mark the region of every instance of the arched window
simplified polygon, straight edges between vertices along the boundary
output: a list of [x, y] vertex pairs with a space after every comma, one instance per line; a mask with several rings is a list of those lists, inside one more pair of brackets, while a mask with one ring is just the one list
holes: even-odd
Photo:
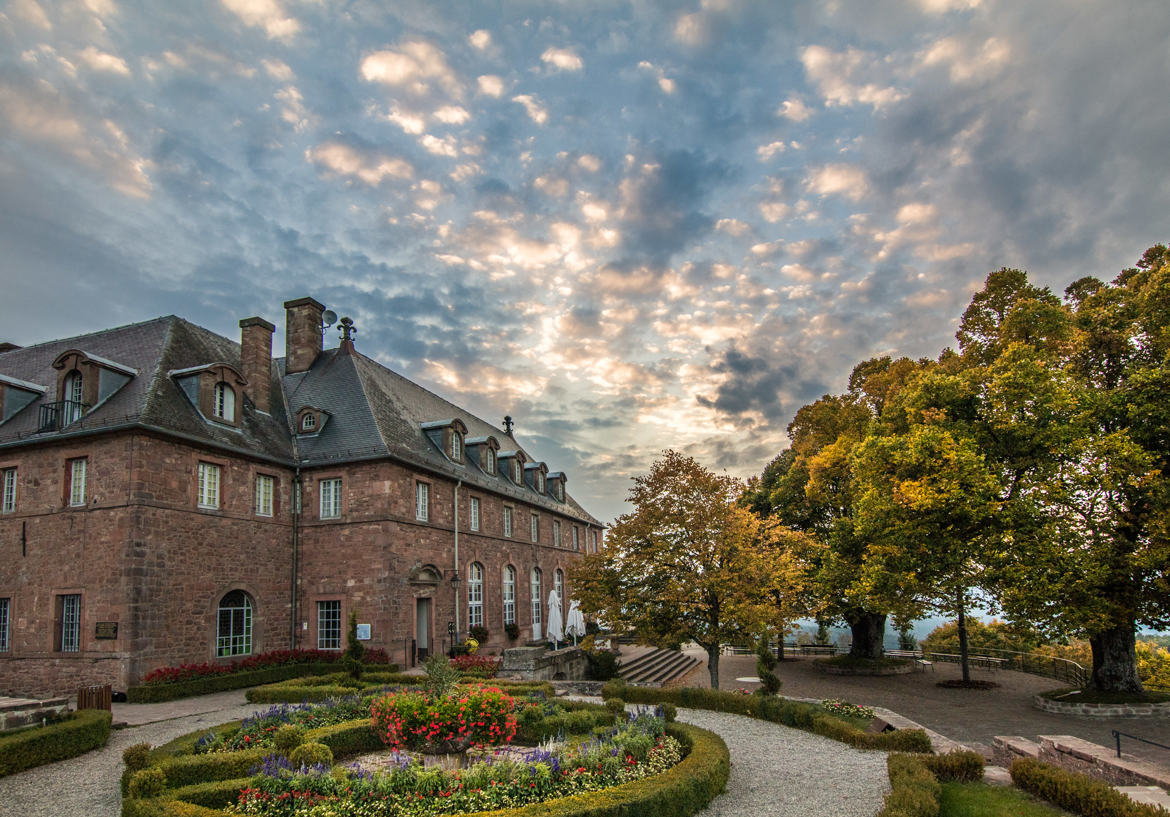
[[545, 478], [543, 473], [538, 470], [535, 475], [534, 483], [537, 492], [542, 494], [545, 493]]
[[79, 419], [83, 413], [83, 376], [80, 371], [74, 370], [67, 375], [64, 382], [63, 395], [64, 402], [63, 411], [63, 423], [67, 425]]
[[541, 570], [537, 567], [533, 567], [531, 573], [531, 603], [533, 627], [533, 638], [538, 641], [542, 636], [542, 581]]
[[472, 562], [469, 567], [468, 590], [468, 627], [483, 627], [483, 566], [477, 562]]
[[554, 575], [555, 589], [557, 593], [559, 606], [561, 607], [562, 617], [562, 621], [564, 621], [565, 595], [564, 573], [562, 569], [557, 568]]
[[452, 429], [451, 434], [451, 459], [456, 462], [461, 462], [463, 458], [463, 438], [461, 433], [456, 429]]
[[216, 657], [226, 657], [251, 654], [252, 649], [252, 636], [253, 606], [250, 598], [243, 590], [235, 590], [226, 594], [219, 603], [217, 615]]
[[516, 623], [515, 599], [516, 583], [516, 572], [514, 567], [510, 565], [506, 565], [504, 570], [503, 581], [503, 620], [505, 625]]
[[486, 451], [485, 461], [486, 471], [489, 475], [495, 475], [497, 471], [496, 458], [495, 451], [488, 447]]
[[307, 432], [315, 429], [317, 423], [315, 414], [308, 413], [303, 416], [301, 424], [303, 431]]
[[235, 422], [235, 391], [225, 382], [221, 381], [215, 385], [213, 395], [213, 414], [217, 418]]

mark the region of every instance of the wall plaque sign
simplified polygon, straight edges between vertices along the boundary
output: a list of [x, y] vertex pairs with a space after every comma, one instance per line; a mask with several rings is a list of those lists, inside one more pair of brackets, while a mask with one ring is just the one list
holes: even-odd
[[371, 624], [357, 624], [356, 629], [356, 636], [359, 641], [367, 641], [371, 639]]
[[106, 640], [117, 639], [118, 635], [118, 622], [96, 622], [95, 627], [95, 638], [101, 640]]

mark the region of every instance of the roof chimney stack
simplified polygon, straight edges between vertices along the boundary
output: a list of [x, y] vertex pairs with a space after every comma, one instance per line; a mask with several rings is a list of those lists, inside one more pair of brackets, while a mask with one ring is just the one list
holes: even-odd
[[286, 374], [292, 374], [307, 371], [320, 353], [322, 349], [322, 317], [325, 307], [310, 296], [284, 302], [286, 317]]
[[241, 331], [241, 372], [247, 383], [248, 393], [256, 409], [266, 413], [270, 413], [271, 369], [271, 358], [272, 336], [275, 328], [273, 324], [259, 317], [251, 317], [240, 320], [239, 324]]

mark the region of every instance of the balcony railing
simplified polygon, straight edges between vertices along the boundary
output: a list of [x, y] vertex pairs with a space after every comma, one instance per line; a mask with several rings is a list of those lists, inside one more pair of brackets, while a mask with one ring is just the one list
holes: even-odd
[[65, 400], [45, 404], [41, 406], [39, 432], [60, 430], [82, 417], [91, 406], [81, 402], [69, 400]]

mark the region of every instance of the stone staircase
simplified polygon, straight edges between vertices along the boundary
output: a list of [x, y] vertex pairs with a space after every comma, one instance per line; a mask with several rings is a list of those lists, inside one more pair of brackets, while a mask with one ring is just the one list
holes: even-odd
[[659, 686], [687, 675], [700, 663], [698, 659], [676, 650], [671, 650], [652, 648], [623, 647], [623, 656], [619, 663], [619, 676], [629, 684], [648, 686]]

